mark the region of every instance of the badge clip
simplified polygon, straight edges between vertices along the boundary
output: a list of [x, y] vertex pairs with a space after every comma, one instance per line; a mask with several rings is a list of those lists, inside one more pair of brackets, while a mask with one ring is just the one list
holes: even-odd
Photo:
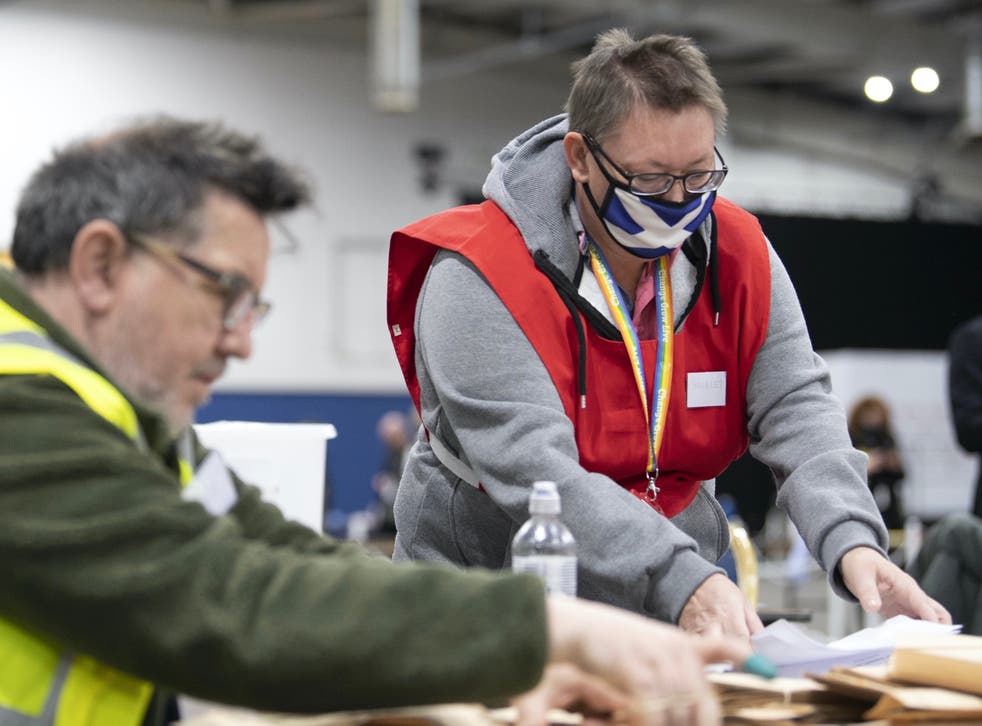
[[656, 483], [658, 475], [658, 469], [656, 468], [653, 473], [649, 471], [645, 475], [648, 482], [648, 486], [646, 492], [646, 497], [652, 502], [656, 501], [660, 488], [656, 486]]

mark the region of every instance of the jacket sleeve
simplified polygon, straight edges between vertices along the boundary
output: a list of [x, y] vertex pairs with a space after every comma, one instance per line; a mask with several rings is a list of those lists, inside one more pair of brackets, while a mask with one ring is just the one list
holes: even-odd
[[530, 485], [541, 478], [556, 481], [562, 498], [563, 518], [576, 538], [580, 580], [602, 588], [605, 602], [674, 622], [694, 590], [711, 574], [721, 571], [699, 556], [694, 540], [606, 476], [589, 472], [580, 466], [574, 432], [548, 372], [513, 317], [481, 275], [469, 262], [454, 253], [440, 252], [430, 270], [422, 292], [417, 313], [417, 370], [420, 377], [424, 425], [453, 447], [474, 470], [491, 498], [516, 524], [526, 520]]
[[778, 486], [777, 506], [787, 512], [814, 557], [829, 574], [832, 585], [841, 596], [852, 599], [835, 570], [844, 552], [861, 545], [884, 552], [888, 535], [866, 482], [866, 455], [851, 447], [843, 406], [833, 394], [827, 365], [813, 350], [797, 297], [783, 264], [769, 244], [770, 265], [772, 270], [770, 315], [766, 340], [757, 355], [747, 384], [748, 422], [751, 454], [770, 467]]
[[175, 477], [157, 460], [138, 451], [121, 433], [93, 413], [60, 382], [45, 378], [0, 375], [0, 616], [52, 640], [62, 648], [82, 652], [161, 686], [202, 698], [266, 710], [304, 712], [462, 700], [491, 700], [531, 688], [541, 674], [547, 649], [543, 590], [535, 578], [461, 571], [420, 565], [396, 565], [327, 539], [317, 547], [309, 533], [298, 537], [247, 490], [231, 514], [212, 518], [198, 503], [182, 501]]
[[956, 329], [949, 344], [949, 392], [954, 426], [959, 444], [966, 450], [970, 452], [982, 453], [982, 316]]

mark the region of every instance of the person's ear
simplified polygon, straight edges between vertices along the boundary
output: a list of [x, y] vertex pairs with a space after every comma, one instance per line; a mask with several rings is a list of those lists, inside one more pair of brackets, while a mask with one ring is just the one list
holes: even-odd
[[563, 142], [564, 153], [574, 181], [583, 184], [587, 183], [589, 177], [588, 150], [585, 140], [580, 132], [568, 132], [565, 136]]
[[80, 228], [73, 242], [68, 265], [68, 272], [83, 306], [91, 313], [103, 313], [112, 308], [122, 291], [122, 283], [129, 258], [129, 246], [124, 235], [117, 225], [105, 219], [97, 219], [87, 223]]

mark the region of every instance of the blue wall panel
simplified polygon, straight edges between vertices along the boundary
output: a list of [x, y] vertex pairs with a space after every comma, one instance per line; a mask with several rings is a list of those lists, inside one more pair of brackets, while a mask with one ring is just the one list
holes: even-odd
[[197, 421], [203, 423], [221, 420], [241, 420], [284, 423], [330, 423], [336, 427], [339, 436], [328, 444], [326, 507], [346, 513], [364, 508], [375, 499], [370, 482], [383, 460], [383, 446], [376, 434], [376, 422], [386, 412], [392, 410], [407, 412], [413, 407], [409, 395], [356, 395], [284, 393], [244, 393], [225, 392], [214, 394], [211, 401], [198, 411]]

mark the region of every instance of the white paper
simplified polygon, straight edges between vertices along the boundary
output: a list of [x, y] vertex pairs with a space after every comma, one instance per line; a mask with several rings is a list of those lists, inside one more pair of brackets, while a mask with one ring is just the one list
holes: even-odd
[[821, 674], [836, 666], [850, 667], [885, 663], [895, 648], [899, 637], [912, 634], [925, 635], [941, 635], [960, 632], [961, 625], [944, 625], [913, 619], [899, 614], [876, 627], [867, 628], [828, 644], [822, 643], [809, 636], [799, 627], [783, 619], [775, 622], [757, 633], [751, 638], [753, 650], [769, 659], [777, 668], [779, 677], [799, 677], [807, 673]]

